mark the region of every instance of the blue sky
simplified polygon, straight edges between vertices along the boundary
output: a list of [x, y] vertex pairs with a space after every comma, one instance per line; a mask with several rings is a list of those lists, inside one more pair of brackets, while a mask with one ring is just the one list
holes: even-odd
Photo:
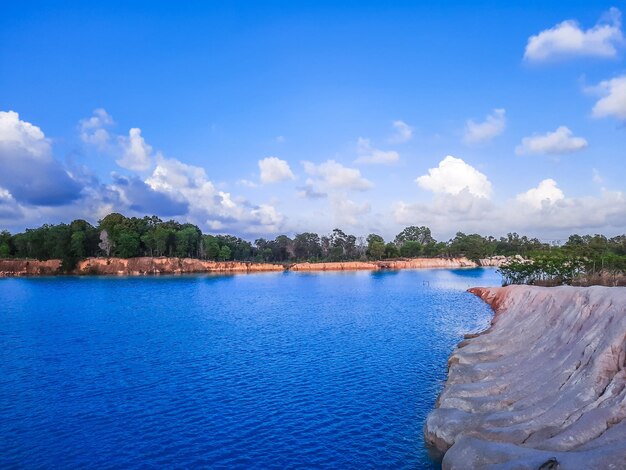
[[440, 239], [460, 230], [500, 235], [512, 230], [555, 240], [572, 232], [617, 234], [626, 231], [625, 166], [626, 140], [626, 46], [621, 18], [625, 2], [228, 2], [85, 2], [69, 9], [66, 2], [12, 2], [4, 5], [0, 23], [0, 194], [0, 227], [13, 230], [83, 217], [93, 222], [113, 209], [129, 215], [156, 214], [198, 224], [205, 232], [230, 232], [250, 238], [309, 230], [325, 232], [337, 226], [361, 236], [374, 231], [388, 238], [407, 225], [429, 225]]

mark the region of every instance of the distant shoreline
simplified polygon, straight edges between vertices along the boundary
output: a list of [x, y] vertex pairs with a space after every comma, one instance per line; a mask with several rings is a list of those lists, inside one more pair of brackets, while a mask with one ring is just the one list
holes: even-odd
[[287, 264], [229, 261], [211, 261], [188, 258], [162, 257], [112, 258], [99, 257], [85, 259], [78, 262], [75, 269], [66, 273], [61, 271], [61, 260], [56, 259], [43, 261], [27, 259], [0, 259], [0, 277], [18, 277], [64, 275], [109, 275], [132, 276], [170, 274], [209, 273], [245, 273], [294, 271], [298, 272], [335, 271], [425, 269], [442, 268], [440, 269], [473, 268], [486, 266], [497, 267], [507, 260], [503, 257], [487, 258], [476, 262], [464, 257], [454, 258], [409, 258], [390, 260], [361, 262], [357, 261], [312, 263], [308, 262]]

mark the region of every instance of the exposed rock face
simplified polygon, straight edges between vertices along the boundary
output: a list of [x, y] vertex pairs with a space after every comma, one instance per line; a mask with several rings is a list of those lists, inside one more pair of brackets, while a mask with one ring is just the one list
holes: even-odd
[[[476, 263], [466, 258], [420, 258], [367, 262], [341, 262], [297, 263], [286, 268], [281, 264], [228, 261], [221, 262], [200, 260], [191, 258], [158, 257], [114, 258], [97, 257], [85, 259], [79, 262], [72, 274], [116, 275], [175, 274], [212, 272], [231, 273], [243, 273], [290, 270], [295, 271], [324, 271], [400, 269], [447, 268], [467, 268], [478, 267]], [[60, 274], [61, 260], [38, 261], [36, 260], [0, 259], [0, 276], [43, 275]]]
[[428, 417], [424, 431], [426, 441], [444, 453], [443, 469], [529, 469], [548, 468], [571, 469], [625, 469], [626, 462], [626, 288], [588, 287], [556, 287], [510, 286], [502, 288], [479, 288], [470, 290], [493, 306], [495, 314], [491, 327], [485, 332], [462, 342], [450, 358], [448, 380], [435, 409]]
[[0, 259], [0, 277], [15, 276], [44, 275], [51, 275], [56, 274], [60, 271], [61, 261], [59, 260], [49, 260], [45, 261], [14, 259]]
[[297, 263], [290, 266], [288, 270], [295, 271], [330, 271], [353, 270], [376, 270], [380, 268], [375, 263], [363, 262], [333, 262], [311, 263]]
[[479, 266], [476, 263], [464, 257], [458, 258], [414, 258], [395, 260], [390, 260], [366, 262], [335, 262], [313, 263], [297, 263], [289, 267], [289, 270], [296, 271], [328, 271], [351, 270], [378, 270], [382, 269], [397, 270], [404, 269], [453, 268], [471, 268]]
[[464, 257], [459, 258], [416, 258], [404, 260], [381, 261], [375, 262], [381, 269], [414, 269], [437, 268], [470, 268], [479, 266], [475, 262]]
[[88, 258], [79, 262], [75, 270], [75, 274], [98, 274], [121, 275], [169, 274], [200, 273], [204, 272], [239, 273], [272, 271], [284, 271], [284, 266], [266, 263], [252, 263], [229, 261], [221, 262], [200, 260], [189, 258], [143, 257], [125, 259], [121, 258]]

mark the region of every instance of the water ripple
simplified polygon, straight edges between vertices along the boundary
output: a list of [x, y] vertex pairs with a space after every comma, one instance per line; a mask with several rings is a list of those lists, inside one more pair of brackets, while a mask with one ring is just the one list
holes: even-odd
[[497, 284], [499, 280], [491, 270], [465, 271], [406, 271], [395, 273], [266, 274], [222, 277], [196, 276], [140, 278], [68, 278], [6, 279], [0, 281], [0, 336], [3, 346], [0, 361], [0, 468], [196, 468], [437, 468], [424, 451], [421, 433], [424, 418], [433, 405], [445, 377], [447, 356], [462, 334], [482, 328], [491, 316], [488, 307], [464, 291], [468, 284]]

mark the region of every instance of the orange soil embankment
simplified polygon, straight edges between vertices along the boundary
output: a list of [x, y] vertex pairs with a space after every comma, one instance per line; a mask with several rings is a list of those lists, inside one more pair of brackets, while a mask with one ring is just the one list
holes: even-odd
[[331, 271], [354, 270], [375, 270], [379, 269], [378, 265], [374, 263], [364, 262], [332, 262], [310, 263], [307, 262], [303, 263], [298, 263], [291, 265], [288, 269], [291, 271]]
[[266, 263], [252, 263], [232, 261], [225, 261], [221, 262], [200, 260], [188, 258], [150, 257], [126, 258], [88, 258], [79, 262], [74, 273], [79, 274], [137, 275], [152, 274], [176, 274], [212, 272], [227, 273], [242, 273], [276, 271], [284, 271], [284, 266]]
[[288, 269], [292, 271], [326, 271], [359, 270], [394, 270], [409, 269], [456, 268], [470, 268], [477, 267], [478, 264], [464, 257], [458, 258], [418, 258], [365, 262], [333, 262], [311, 263], [298, 263], [291, 265]]
[[401, 269], [418, 269], [441, 268], [460, 268], [477, 267], [476, 263], [464, 257], [459, 258], [417, 258], [402, 260], [380, 261], [376, 262], [381, 269], [390, 269], [394, 270]]
[[[297, 263], [287, 267], [280, 264], [231, 261], [208, 261], [189, 258], [157, 257], [138, 257], [136, 258], [88, 258], [79, 262], [71, 274], [86, 275], [136, 275], [159, 274], [210, 273], [238, 273], [294, 271], [337, 271], [418, 269], [441, 268], [466, 268], [477, 267], [476, 263], [466, 258], [420, 258], [366, 262], [343, 262]], [[14, 276], [49, 275], [60, 274], [61, 260], [42, 261], [21, 259], [0, 259], [0, 276], [7, 277]]]
[[60, 271], [61, 261], [59, 260], [49, 260], [45, 261], [18, 259], [0, 259], [0, 277], [26, 276], [39, 275], [51, 275], [56, 274]]

